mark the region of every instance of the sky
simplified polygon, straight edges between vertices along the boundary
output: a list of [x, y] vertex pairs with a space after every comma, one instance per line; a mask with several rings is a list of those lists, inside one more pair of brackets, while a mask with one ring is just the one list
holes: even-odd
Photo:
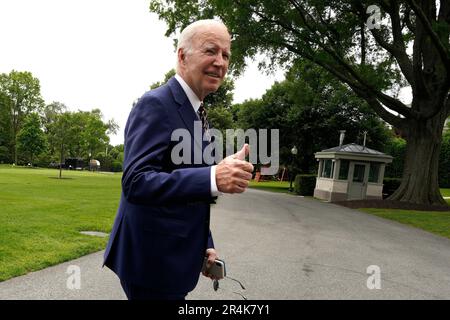
[[[157, 15], [148, 11], [148, 0], [79, 0], [75, 1], [61, 0], [0, 0], [0, 73], [8, 73], [12, 70], [29, 71], [40, 80], [42, 96], [47, 104], [56, 101], [64, 103], [71, 111], [82, 110], [87, 111], [98, 107], [102, 112], [105, 121], [113, 118], [120, 127], [118, 134], [111, 137], [111, 145], [123, 144], [123, 131], [133, 101], [140, 97], [154, 82], [163, 80], [165, 73], [175, 67], [176, 57], [172, 38], [165, 37], [166, 23], [159, 20]], [[257, 62], [250, 62], [249, 66], [242, 76], [235, 81], [234, 102], [238, 103], [250, 98], [260, 98], [274, 82], [283, 80], [285, 73], [281, 70], [269, 76], [257, 69]]]

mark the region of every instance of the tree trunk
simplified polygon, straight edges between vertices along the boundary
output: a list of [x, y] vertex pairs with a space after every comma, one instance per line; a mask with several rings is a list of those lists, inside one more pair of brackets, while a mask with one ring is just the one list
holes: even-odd
[[406, 139], [407, 143], [405, 160], [401, 185], [388, 199], [420, 204], [437, 205], [447, 205], [440, 192], [438, 181], [438, 173], [439, 157], [442, 140], [442, 132], [445, 120], [445, 116], [442, 112], [433, 118], [428, 120], [412, 120], [408, 127], [410, 129], [406, 133]]

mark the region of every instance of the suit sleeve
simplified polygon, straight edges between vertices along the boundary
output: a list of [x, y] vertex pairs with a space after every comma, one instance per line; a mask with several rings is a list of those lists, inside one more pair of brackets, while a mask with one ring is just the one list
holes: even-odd
[[211, 248], [215, 248], [214, 245], [213, 239], [212, 236], [210, 229], [209, 231], [207, 243], [207, 249]]
[[177, 169], [170, 172], [162, 172], [164, 161], [171, 161], [164, 158], [170, 144], [171, 130], [168, 112], [156, 96], [147, 95], [142, 97], [131, 111], [125, 132], [125, 148], [124, 171], [122, 178], [122, 188], [125, 198], [132, 203], [157, 205], [178, 202], [211, 200], [210, 177], [210, 167], [188, 168]]

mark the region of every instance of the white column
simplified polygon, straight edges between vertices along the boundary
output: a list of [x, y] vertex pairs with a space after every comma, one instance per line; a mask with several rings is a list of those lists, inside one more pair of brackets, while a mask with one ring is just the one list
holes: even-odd
[[334, 163], [334, 167], [333, 178], [334, 180], [338, 180], [339, 176], [339, 173], [341, 161], [338, 159], [336, 159]]
[[320, 159], [319, 162], [318, 177], [318, 178], [322, 176], [321, 175], [323, 168], [323, 159]]
[[385, 165], [384, 163], [380, 165], [379, 177], [378, 178], [378, 183], [382, 185], [383, 183], [384, 176], [386, 164]]

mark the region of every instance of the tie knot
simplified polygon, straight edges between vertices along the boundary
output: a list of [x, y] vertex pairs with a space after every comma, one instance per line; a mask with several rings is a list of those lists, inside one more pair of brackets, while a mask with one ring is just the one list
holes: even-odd
[[199, 108], [198, 111], [199, 114], [206, 113], [206, 108], [205, 110], [204, 105], [205, 104], [201, 103]]

